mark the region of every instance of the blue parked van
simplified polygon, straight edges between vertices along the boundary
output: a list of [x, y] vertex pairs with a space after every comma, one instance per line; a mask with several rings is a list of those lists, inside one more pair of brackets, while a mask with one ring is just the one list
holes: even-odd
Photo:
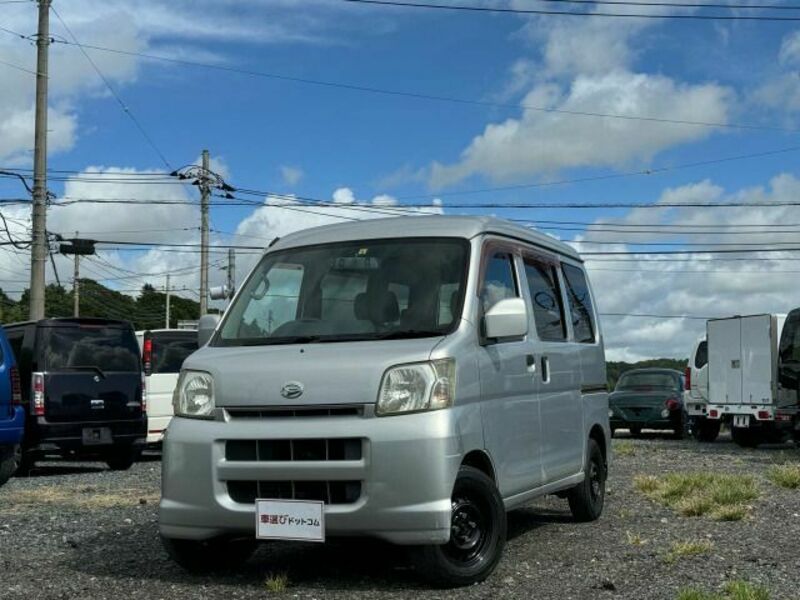
[[19, 372], [14, 353], [9, 343], [4, 330], [0, 327], [0, 486], [4, 484], [16, 471], [21, 459], [21, 445], [24, 429], [25, 412], [23, 407]]

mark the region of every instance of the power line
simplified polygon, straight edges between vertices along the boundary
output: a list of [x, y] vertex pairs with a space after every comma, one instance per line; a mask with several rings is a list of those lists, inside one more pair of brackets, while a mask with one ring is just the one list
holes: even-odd
[[8, 62], [0, 60], [0, 64], [4, 65], [11, 68], [28, 73], [34, 75], [39, 75], [36, 71]]
[[172, 166], [136, 117], [130, 109], [121, 98], [109, 81], [86, 51], [74, 34], [64, 21], [54, 6], [51, 5], [51, 10], [72, 39], [72, 44], [77, 46], [120, 106], [122, 110], [131, 120], [144, 138], [168, 169], [172, 170]]
[[583, 12], [560, 10], [524, 9], [501, 7], [479, 6], [407, 2], [398, 0], [341, 0], [345, 2], [377, 6], [473, 12], [474, 13], [498, 13], [555, 16], [630, 18], [665, 20], [663, 19], [682, 20], [765, 21], [773, 22], [788, 21], [800, 21], [800, 17], [776, 17], [756, 15], [660, 14], [646, 13], [633, 13]]
[[[472, 99], [408, 91], [364, 85], [293, 76], [239, 67], [235, 67], [130, 51], [102, 46], [82, 44], [80, 48], [143, 58], [158, 61], [203, 68], [274, 80], [374, 94], [402, 97], [423, 100], [518, 110], [522, 109], [531, 111], [600, 118], [606, 118], [716, 128], [774, 131], [797, 134], [800, 130], [750, 124], [727, 123], [698, 121], [641, 115], [627, 115], [563, 109], [551, 107], [495, 102], [487, 100]], [[54, 40], [54, 44], [77, 45], [67, 40]]]
[[632, 6], [655, 7], [680, 8], [692, 8], [705, 9], [709, 8], [732, 9], [784, 10], [800, 10], [800, 5], [766, 5], [726, 3], [716, 3], [656, 2], [625, 0], [538, 0], [543, 2], [576, 4], [595, 5], [613, 5]]
[[[800, 251], [800, 247], [794, 247], [782, 248], [778, 249], [774, 248], [721, 249], [695, 250], [653, 250], [611, 251], [598, 251], [580, 252], [580, 256], [605, 256], [622, 255], [626, 256], [637, 255], [696, 255], [715, 254], [738, 253], [765, 253], [788, 252], [796, 252]], [[796, 257], [795, 260], [800, 260]]]

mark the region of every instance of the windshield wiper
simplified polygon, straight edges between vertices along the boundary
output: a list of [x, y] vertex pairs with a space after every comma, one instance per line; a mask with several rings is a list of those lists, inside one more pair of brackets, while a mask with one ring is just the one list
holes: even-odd
[[64, 368], [67, 370], [84, 371], [93, 371], [99, 376], [104, 379], [106, 378], [106, 374], [100, 367], [96, 366], [69, 366]]
[[397, 339], [427, 337], [431, 337], [435, 336], [440, 337], [444, 335], [443, 331], [430, 329], [408, 329], [404, 330], [400, 330], [382, 333], [368, 339], [378, 339], [382, 340], [391, 339]]

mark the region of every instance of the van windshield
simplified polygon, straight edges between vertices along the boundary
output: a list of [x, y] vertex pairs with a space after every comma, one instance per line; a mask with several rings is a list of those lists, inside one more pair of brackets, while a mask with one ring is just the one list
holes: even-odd
[[227, 346], [407, 338], [445, 335], [454, 329], [461, 315], [469, 251], [467, 240], [450, 238], [420, 238], [347, 242], [295, 248], [267, 254], [251, 275], [226, 316], [214, 345]]
[[42, 360], [47, 371], [90, 369], [98, 369], [102, 372], [136, 372], [140, 370], [140, 353], [133, 329], [128, 329], [116, 326], [79, 325], [81, 326], [48, 326], [41, 329], [43, 338], [42, 351]]

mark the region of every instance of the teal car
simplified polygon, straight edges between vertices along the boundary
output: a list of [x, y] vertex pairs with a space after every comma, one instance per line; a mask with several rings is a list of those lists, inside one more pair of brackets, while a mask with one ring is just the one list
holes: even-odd
[[639, 436], [643, 429], [672, 430], [675, 438], [683, 438], [686, 421], [683, 402], [684, 380], [683, 374], [675, 370], [659, 368], [634, 369], [623, 374], [618, 381], [614, 391], [609, 396], [609, 417], [612, 434], [618, 429], [628, 429], [633, 436]]

